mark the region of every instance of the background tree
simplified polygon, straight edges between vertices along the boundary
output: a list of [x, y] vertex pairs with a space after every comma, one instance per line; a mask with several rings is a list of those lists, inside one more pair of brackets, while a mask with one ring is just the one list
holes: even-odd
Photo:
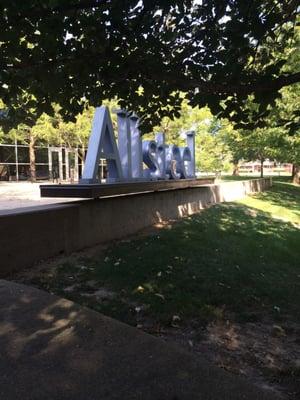
[[196, 165], [198, 170], [203, 172], [212, 173], [216, 174], [216, 176], [220, 176], [222, 172], [228, 172], [231, 168], [231, 156], [230, 151], [227, 145], [222, 138], [222, 131], [224, 128], [218, 120], [217, 123], [217, 129], [212, 122], [207, 130], [200, 131], [198, 136], [196, 140]]
[[231, 150], [237, 160], [237, 156], [244, 160], [251, 161], [260, 160], [260, 173], [263, 178], [263, 165], [266, 159], [276, 160], [280, 159], [282, 152], [282, 147], [284, 144], [284, 132], [279, 128], [258, 128], [252, 131], [248, 131], [244, 130], [237, 133], [237, 139], [234, 144], [233, 140]]
[[[296, 84], [290, 87], [284, 88], [281, 91], [282, 98], [278, 100], [276, 106], [273, 110], [273, 118], [282, 129], [284, 129], [286, 133], [285, 140], [285, 144], [282, 149], [282, 159], [287, 162], [291, 162], [293, 164], [292, 177], [294, 183], [300, 184], [300, 109], [300, 84]], [[300, 53], [295, 51], [291, 53], [290, 64], [293, 69], [298, 65], [300, 69]]]
[[175, 117], [165, 117], [161, 120], [159, 125], [153, 128], [153, 132], [155, 133], [159, 131], [165, 133], [166, 141], [172, 143], [179, 145], [184, 145], [184, 138], [183, 133], [190, 130], [195, 130], [197, 138], [198, 132], [203, 128], [207, 129], [207, 127], [210, 123], [213, 117], [208, 107], [198, 108], [200, 107], [191, 107], [186, 99], [184, 99], [184, 94], [181, 94], [182, 101], [178, 110]]
[[[53, 114], [51, 115], [44, 113], [34, 122], [35, 112], [35, 100], [33, 99], [28, 103], [27, 96], [24, 95], [21, 100], [24, 107], [32, 107], [31, 113], [33, 119], [28, 118], [27, 123], [20, 123], [17, 127], [12, 129], [6, 134], [0, 128], [0, 141], [7, 142], [12, 141], [13, 143], [16, 141], [21, 144], [25, 144], [29, 146], [30, 180], [36, 181], [36, 173], [35, 150], [36, 145], [44, 146], [49, 144], [53, 146], [65, 146], [69, 148], [80, 148], [79, 156], [82, 160], [88, 144], [88, 140], [91, 132], [92, 122], [95, 109], [86, 105], [82, 113], [77, 115], [74, 122], [65, 122], [61, 114], [61, 107], [56, 104], [52, 104]], [[112, 111], [118, 108], [117, 100], [107, 101], [102, 102]], [[116, 115], [112, 112], [112, 118], [114, 127], [116, 130]]]
[[52, 124], [51, 118], [46, 114], [42, 114], [37, 120], [35, 124], [33, 125], [20, 124], [9, 132], [11, 138], [22, 144], [27, 144], [29, 149], [29, 166], [30, 180], [34, 182], [36, 179], [36, 168], [35, 145], [43, 143], [53, 143], [57, 140], [57, 136]]
[[[248, 160], [258, 158], [263, 164], [263, 159], [268, 158], [275, 158], [280, 161], [293, 163], [293, 180], [299, 183], [299, 163], [300, 107], [300, 84], [296, 83], [288, 87], [282, 88], [279, 92], [279, 96], [271, 107], [269, 104], [267, 111], [262, 105], [257, 102], [255, 96], [249, 96], [243, 105], [245, 113], [249, 116], [247, 125], [251, 129], [240, 129], [234, 131], [224, 139], [231, 149], [234, 163], [244, 158]], [[298, 26], [295, 30], [293, 38], [285, 47], [283, 51], [287, 60], [282, 70], [291, 73], [300, 70], [300, 31]], [[260, 128], [254, 128], [257, 124]], [[278, 51], [270, 49], [267, 51]]]
[[300, 184], [300, 85], [298, 84], [291, 87], [282, 89], [282, 98], [276, 102], [277, 104], [273, 111], [273, 118], [281, 128], [281, 131], [285, 132], [284, 139], [284, 144], [282, 144], [280, 154], [280, 159], [286, 162], [289, 162], [293, 164], [292, 177], [294, 183]]
[[292, 179], [294, 184], [300, 184], [300, 131], [299, 131], [293, 135], [286, 135], [284, 138], [284, 144], [281, 149], [280, 153], [280, 157], [281, 161], [288, 162], [293, 164], [292, 173]]
[[199, 171], [210, 173], [220, 173], [218, 172], [230, 169], [230, 155], [229, 148], [222, 138], [227, 131], [231, 131], [233, 127], [227, 120], [220, 120], [214, 117], [208, 107], [198, 108], [200, 107], [191, 107], [186, 99], [182, 96], [183, 99], [176, 118], [164, 117], [159, 126], [154, 127], [153, 132], [164, 132], [166, 136], [166, 142], [173, 143], [181, 146], [185, 144], [185, 137], [184, 133], [191, 130], [195, 131], [196, 159], [196, 166]]

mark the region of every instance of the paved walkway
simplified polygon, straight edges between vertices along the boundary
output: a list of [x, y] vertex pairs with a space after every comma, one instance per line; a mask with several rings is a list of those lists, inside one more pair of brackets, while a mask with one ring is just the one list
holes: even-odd
[[210, 365], [175, 346], [166, 343], [145, 333], [66, 300], [30, 287], [0, 280], [0, 400], [94, 400], [130, 400], [134, 399], [149, 400], [242, 400], [275, 400], [276, 396], [269, 392], [263, 392], [240, 378]]
[[51, 182], [42, 182], [38, 183], [24, 182], [0, 182], [0, 211], [11, 210], [27, 207], [49, 204], [63, 203], [76, 200], [75, 198], [70, 199], [64, 198], [41, 198], [39, 186], [42, 184], [51, 184]]

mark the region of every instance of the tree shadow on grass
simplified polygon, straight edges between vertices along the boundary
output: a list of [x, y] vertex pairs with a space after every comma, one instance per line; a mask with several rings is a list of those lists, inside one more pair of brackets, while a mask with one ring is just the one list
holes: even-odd
[[[285, 312], [300, 320], [299, 310], [300, 306], [300, 230], [292, 224], [272, 219], [269, 213], [261, 212], [246, 206], [227, 203], [213, 207], [173, 225], [171, 229], [163, 229], [150, 236], [116, 243], [97, 256], [89, 257], [82, 256], [79, 260], [62, 264], [51, 279], [40, 278], [38, 285], [94, 308], [103, 313], [135, 325], [142, 314], [146, 316], [168, 324], [176, 314], [182, 319], [197, 318], [206, 320], [216, 316], [224, 311], [234, 312], [239, 317], [250, 314], [271, 313], [279, 317]], [[83, 293], [96, 291], [99, 287], [107, 289], [114, 294], [111, 298], [101, 299], [91, 296], [87, 298]], [[65, 287], [70, 285], [70, 274], [78, 287], [69, 292], [64, 292]]]

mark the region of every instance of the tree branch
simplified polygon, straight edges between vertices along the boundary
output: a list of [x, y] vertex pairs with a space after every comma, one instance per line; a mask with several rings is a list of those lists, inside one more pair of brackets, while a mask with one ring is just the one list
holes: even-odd
[[186, 80], [181, 79], [180, 83], [182, 87], [182, 90], [198, 89], [200, 92], [210, 94], [225, 94], [230, 95], [237, 94], [244, 95], [254, 93], [267, 93], [277, 91], [281, 89], [282, 87], [291, 85], [292, 84], [300, 82], [300, 72], [292, 74], [286, 75], [282, 75], [268, 82], [262, 83], [258, 82], [254, 82], [250, 84], [221, 84], [213, 82], [200, 81], [192, 80]]

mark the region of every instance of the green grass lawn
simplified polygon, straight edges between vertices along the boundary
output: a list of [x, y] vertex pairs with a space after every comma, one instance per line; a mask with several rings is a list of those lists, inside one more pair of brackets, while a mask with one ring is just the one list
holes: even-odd
[[284, 182], [278, 181], [278, 177], [276, 182], [273, 178], [274, 184], [273, 189], [267, 192], [263, 192], [255, 196], [248, 197], [241, 201], [240, 203], [270, 214], [274, 218], [300, 225], [300, 189], [293, 185], [285, 181]]
[[[300, 188], [284, 182], [275, 182], [273, 188], [267, 192], [248, 197], [237, 203], [230, 203], [214, 206], [194, 216], [173, 224], [167, 228], [156, 230], [151, 234], [116, 243], [97, 253], [70, 257], [58, 263], [56, 269], [44, 272], [32, 278], [31, 283], [63, 296], [133, 325], [137, 325], [141, 317], [168, 326], [180, 317], [181, 324], [196, 320], [202, 323], [228, 315], [238, 321], [256, 321], [265, 315], [278, 320], [288, 317], [300, 322]], [[92, 294], [98, 291], [100, 298]]]

